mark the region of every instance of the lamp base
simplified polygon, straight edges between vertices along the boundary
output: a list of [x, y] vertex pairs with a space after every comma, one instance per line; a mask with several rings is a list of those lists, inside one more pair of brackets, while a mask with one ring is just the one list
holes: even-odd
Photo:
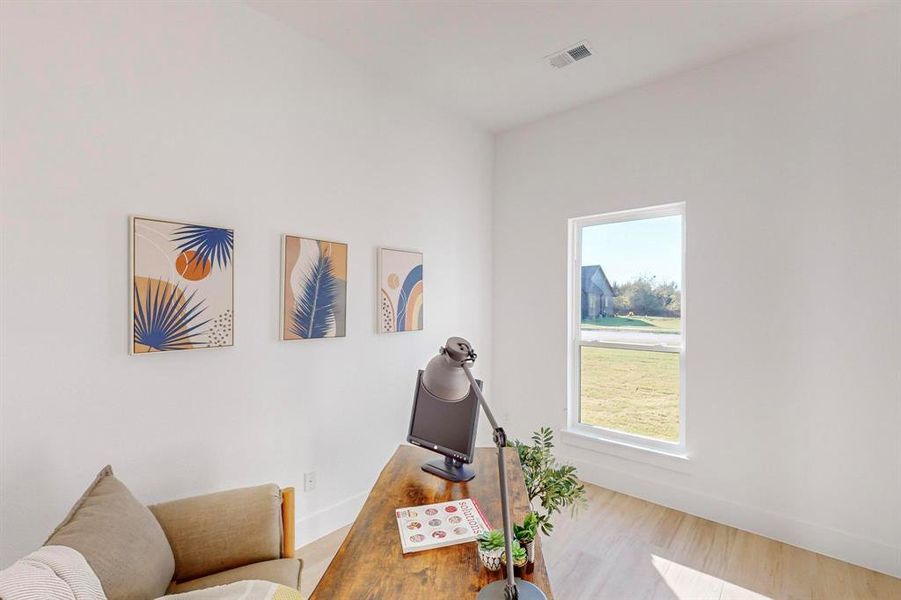
[[[518, 594], [518, 600], [546, 600], [546, 596], [542, 590], [530, 582], [525, 581], [517, 577], [515, 580]], [[493, 582], [480, 590], [477, 596], [477, 600], [505, 600], [505, 590], [507, 582], [505, 579]]]
[[427, 462], [422, 465], [422, 470], [447, 480], [454, 482], [465, 482], [474, 478], [475, 474], [474, 470], [463, 463], [452, 459], [444, 458], [446, 459]]

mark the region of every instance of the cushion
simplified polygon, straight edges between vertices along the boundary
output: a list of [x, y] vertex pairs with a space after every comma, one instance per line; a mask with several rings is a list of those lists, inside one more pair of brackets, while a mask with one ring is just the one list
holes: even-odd
[[80, 600], [107, 600], [99, 580], [82, 555], [74, 549], [66, 546], [51, 545], [40, 548], [0, 572], [0, 597], [4, 600]]
[[71, 547], [82, 554], [100, 581], [108, 600], [140, 600], [156, 598], [164, 593], [174, 571], [173, 555], [163, 530], [148, 508], [142, 505], [114, 475], [111, 466], [106, 466], [99, 474], [44, 544]]
[[281, 558], [281, 492], [275, 484], [259, 486], [232, 490], [158, 504], [150, 507], [166, 534], [175, 558], [175, 581], [182, 582], [257, 562]]
[[223, 585], [245, 580], [262, 580], [283, 585], [299, 591], [302, 566], [300, 559], [276, 559], [248, 565], [188, 581], [179, 583], [173, 583], [167, 591], [171, 594], [176, 594]]

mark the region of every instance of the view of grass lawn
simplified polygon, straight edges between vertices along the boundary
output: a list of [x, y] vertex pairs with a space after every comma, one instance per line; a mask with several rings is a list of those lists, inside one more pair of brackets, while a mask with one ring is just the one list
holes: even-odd
[[590, 347], [581, 347], [581, 422], [624, 432], [671, 441], [679, 441], [679, 355], [675, 353], [640, 351]]
[[624, 328], [628, 328], [632, 330], [642, 330], [653, 331], [659, 333], [679, 333], [681, 329], [681, 319], [678, 317], [662, 317], [640, 316], [624, 317], [626, 316], [616, 316], [612, 317], [601, 317], [593, 319], [584, 319], [581, 324], [583, 329]]

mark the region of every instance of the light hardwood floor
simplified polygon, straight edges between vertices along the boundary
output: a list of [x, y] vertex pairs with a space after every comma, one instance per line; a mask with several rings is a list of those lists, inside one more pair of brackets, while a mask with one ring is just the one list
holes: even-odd
[[305, 546], [299, 548], [296, 553], [297, 557], [302, 559], [303, 563], [300, 590], [303, 597], [309, 597], [324, 574], [330, 563], [350, 529], [350, 524]]
[[[565, 514], [557, 519], [553, 535], [542, 542], [555, 595], [558, 600], [618, 600], [657, 599], [666, 600], [775, 599], [850, 600], [854, 599], [901, 600], [901, 580], [808, 551], [595, 486], [587, 484], [588, 504], [574, 520]], [[346, 527], [298, 550], [298, 554], [304, 561], [302, 593], [309, 596], [350, 527]]]

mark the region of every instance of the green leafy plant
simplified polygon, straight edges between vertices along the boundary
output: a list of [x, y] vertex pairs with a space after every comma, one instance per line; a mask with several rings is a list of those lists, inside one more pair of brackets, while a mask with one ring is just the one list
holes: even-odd
[[585, 488], [578, 479], [575, 466], [559, 464], [553, 454], [553, 433], [550, 428], [544, 427], [533, 433], [530, 445], [517, 440], [507, 444], [516, 448], [521, 462], [529, 498], [534, 510], [536, 499], [541, 509], [535, 511], [538, 528], [546, 535], [550, 535], [553, 529], [552, 517], [566, 508], [570, 508], [571, 514], [575, 514], [578, 508], [585, 503]]
[[[512, 547], [513, 565], [518, 566], [525, 564], [527, 557], [526, 551], [515, 538], [512, 542]], [[502, 562], [506, 563], [506, 553], [504, 553], [501, 558]]]
[[481, 534], [477, 537], [478, 546], [480, 550], [487, 552], [504, 548], [505, 544], [503, 531], [495, 529]]
[[538, 516], [534, 511], [528, 513], [524, 519], [522, 524], [513, 524], [513, 532], [516, 539], [522, 544], [526, 544], [534, 540], [537, 535], [538, 525]]

